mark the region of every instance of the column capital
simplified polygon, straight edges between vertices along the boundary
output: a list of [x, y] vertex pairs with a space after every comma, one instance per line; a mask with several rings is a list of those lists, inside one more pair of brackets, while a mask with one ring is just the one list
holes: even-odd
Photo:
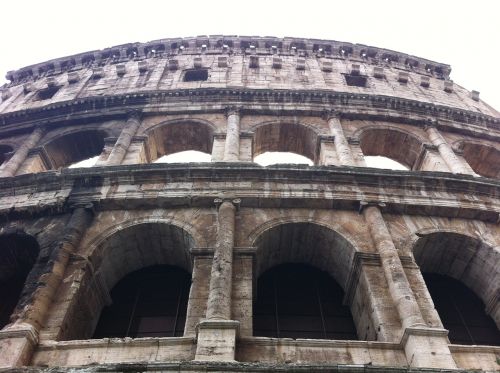
[[362, 213], [364, 209], [368, 207], [373, 207], [384, 208], [388, 205], [384, 202], [376, 201], [371, 201], [361, 200], [359, 204], [359, 213]]
[[69, 208], [72, 212], [78, 209], [83, 209], [88, 211], [92, 213], [93, 216], [95, 211], [94, 206], [94, 202], [92, 201], [73, 201], [69, 206]]
[[229, 106], [225, 107], [225, 113], [226, 117], [228, 117], [232, 115], [240, 115], [241, 113], [242, 108], [243, 107], [234, 105], [235, 106]]
[[241, 200], [240, 198], [224, 197], [220, 197], [222, 198], [218, 198], [214, 199], [214, 203], [215, 203], [217, 209], [219, 209], [222, 204], [226, 202], [228, 202], [230, 203], [238, 210], [240, 206]]
[[127, 120], [133, 119], [131, 120], [141, 120], [142, 118], [143, 113], [142, 110], [138, 110], [134, 109], [126, 112]]
[[338, 110], [330, 109], [332, 110], [327, 110], [323, 111], [322, 115], [321, 115], [323, 119], [327, 120], [327, 121], [333, 118], [340, 119], [341, 115], [341, 112]]
[[427, 130], [432, 128], [437, 129], [437, 127], [439, 124], [438, 119], [428, 118], [424, 124], [424, 130], [427, 131]]

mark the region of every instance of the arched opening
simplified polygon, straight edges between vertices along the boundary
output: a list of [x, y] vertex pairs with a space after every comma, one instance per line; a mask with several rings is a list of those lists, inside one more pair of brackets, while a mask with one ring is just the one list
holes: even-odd
[[39, 247], [37, 242], [32, 236], [24, 234], [9, 234], [0, 236], [0, 329], [8, 324], [10, 317], [16, 306], [19, 300], [27, 277], [35, 262], [39, 252]]
[[[360, 136], [360, 146], [364, 156], [381, 156], [397, 162], [408, 169], [414, 169], [421, 153], [423, 144], [418, 138], [403, 131], [389, 128], [371, 128], [363, 131]], [[379, 168], [387, 168], [385, 167], [376, 167]]]
[[[59, 339], [87, 339], [94, 335], [97, 337], [101, 335], [103, 330], [116, 330], [115, 325], [103, 326], [104, 320], [99, 327], [100, 331], [96, 330], [96, 326], [104, 307], [113, 305], [121, 290], [137, 279], [151, 284], [151, 278], [163, 276], [156, 270], [164, 271], [165, 280], [158, 281], [157, 289], [153, 293], [163, 293], [169, 297], [175, 292], [168, 280], [169, 276], [178, 276], [178, 271], [185, 273], [191, 273], [191, 263], [189, 250], [194, 246], [193, 238], [187, 231], [175, 225], [163, 223], [138, 223], [119, 230], [105, 238], [93, 251], [89, 258], [93, 271], [86, 272], [73, 303], [67, 313], [67, 327], [60, 332]], [[183, 308], [175, 328], [172, 332], [178, 335], [184, 328], [182, 316]], [[148, 332], [144, 329], [137, 329], [137, 336]], [[141, 280], [143, 273], [145, 279]], [[168, 329], [163, 330], [168, 334]], [[184, 293], [182, 297], [188, 296]]]
[[283, 264], [272, 268], [259, 277], [257, 288], [257, 298], [254, 304], [254, 335], [259, 336], [282, 338], [337, 339], [353, 340], [357, 339], [356, 331], [350, 311], [347, 306], [342, 305], [343, 290], [327, 273], [303, 264]]
[[104, 146], [104, 140], [107, 136], [106, 132], [99, 130], [85, 130], [65, 135], [55, 139], [45, 146], [45, 149], [53, 169], [57, 169], [73, 165], [81, 161], [87, 160], [101, 154]]
[[[316, 151], [318, 140], [317, 134], [310, 128], [301, 124], [291, 123], [271, 123], [260, 126], [255, 130], [253, 156], [254, 154], [254, 161], [258, 163], [259, 157], [262, 153], [265, 159], [271, 157], [271, 165], [273, 161], [273, 154], [268, 153], [278, 152], [282, 154], [275, 154], [274, 159], [283, 158], [285, 162], [274, 162], [275, 163], [301, 163], [314, 164], [316, 157]], [[306, 158], [296, 161], [295, 155], [299, 155]]]
[[[329, 228], [314, 223], [286, 223], [270, 228], [259, 235], [254, 244], [257, 248], [255, 264], [255, 274], [258, 281], [256, 298], [254, 298], [254, 335], [280, 337], [334, 339], [357, 339], [356, 328], [349, 326], [353, 319], [348, 308], [342, 306], [344, 292], [355, 251], [354, 247], [342, 236]], [[345, 323], [339, 323], [343, 317], [351, 321]], [[361, 321], [355, 319], [353, 324]], [[292, 299], [295, 292], [296, 298]]]
[[130, 337], [134, 338], [145, 337], [171, 337], [183, 335], [191, 277], [188, 272], [177, 267], [165, 265], [158, 265], [149, 267], [130, 273], [118, 282], [111, 291], [112, 304], [104, 308], [99, 319], [93, 338], [115, 337], [119, 338]]
[[[148, 143], [150, 158], [152, 162], [164, 156], [187, 151], [196, 151], [209, 155], [212, 153], [213, 137], [213, 128], [208, 124], [204, 122], [186, 120], [182, 121], [168, 123], [154, 127], [148, 134]], [[192, 162], [185, 154], [178, 156], [184, 158], [186, 162]], [[198, 160], [193, 161], [198, 163]]]
[[423, 276], [437, 311], [445, 328], [449, 330], [449, 338], [451, 343], [460, 344], [495, 345], [500, 345], [500, 333], [494, 322], [484, 311], [484, 305], [480, 298], [460, 282], [449, 277], [437, 274], [432, 274], [428, 273]]
[[7, 145], [0, 145], [0, 167], [8, 158], [9, 154], [13, 152], [13, 148]]
[[75, 162], [68, 166], [68, 168], [86, 168], [94, 166], [97, 162], [99, 158], [99, 155], [93, 157]]
[[500, 151], [491, 146], [473, 143], [464, 143], [463, 148], [463, 155], [465, 159], [474, 171], [481, 176], [492, 178], [500, 178]]
[[191, 150], [186, 150], [188, 151], [184, 151], [162, 156], [162, 157], [156, 159], [153, 163], [190, 163], [194, 162], [201, 163], [211, 162], [211, 155], [203, 152]]
[[[500, 252], [488, 245], [475, 238], [452, 232], [436, 232], [420, 236], [414, 247], [413, 252], [416, 262], [424, 273], [442, 275], [458, 281], [465, 286], [481, 300], [481, 309], [484, 316], [490, 315], [495, 323], [497, 330], [500, 326], [500, 306], [496, 300], [500, 289]], [[444, 324], [448, 315], [440, 313], [437, 305], [435, 306]], [[432, 296], [434, 304], [440, 304], [441, 300]], [[455, 285], [451, 284], [450, 292]], [[450, 282], [440, 282], [446, 285]]]
[[364, 156], [365, 162], [367, 167], [396, 170], [408, 170], [410, 169], [406, 166], [390, 158], [382, 156]]

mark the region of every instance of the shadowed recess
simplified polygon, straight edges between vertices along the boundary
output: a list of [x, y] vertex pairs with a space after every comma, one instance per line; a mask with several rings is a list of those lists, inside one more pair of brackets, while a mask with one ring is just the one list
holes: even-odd
[[27, 276], [36, 260], [39, 252], [39, 246], [35, 238], [29, 235], [23, 234], [9, 234], [0, 236], [0, 328], [4, 327], [9, 322], [9, 318], [18, 302], [20, 296]]
[[463, 147], [463, 155], [465, 159], [474, 171], [481, 176], [493, 178], [500, 178], [500, 151], [494, 148], [494, 147], [478, 144], [465, 143]]
[[344, 293], [339, 285], [325, 272], [310, 266], [301, 264], [283, 264], [266, 271], [258, 280], [256, 300], [254, 304], [254, 336], [260, 336], [282, 338], [340, 339], [347, 340], [357, 340], [356, 329], [349, 308], [341, 304]]

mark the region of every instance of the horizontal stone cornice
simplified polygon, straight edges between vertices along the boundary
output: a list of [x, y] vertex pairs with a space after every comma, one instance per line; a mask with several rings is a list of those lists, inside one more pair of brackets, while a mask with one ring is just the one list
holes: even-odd
[[[500, 119], [480, 113], [430, 103], [390, 96], [334, 92], [326, 90], [301, 90], [203, 88], [157, 91], [149, 91], [111, 96], [86, 97], [74, 100], [53, 103], [39, 108], [33, 108], [0, 114], [0, 133], [3, 137], [10, 133], [31, 131], [34, 125], [66, 125], [69, 121], [102, 120], [117, 118], [125, 118], [131, 108], [141, 108], [145, 116], [164, 113], [174, 114], [195, 114], [211, 112], [223, 112], [228, 104], [241, 106], [241, 114], [255, 114], [294, 115], [301, 114], [321, 117], [325, 110], [333, 109], [339, 112], [340, 116], [347, 119], [357, 119], [393, 121], [424, 126], [430, 121], [439, 121], [439, 127], [450, 131], [490, 137], [498, 140], [500, 136], [500, 126]], [[194, 103], [209, 104], [210, 108], [197, 108]]]
[[[328, 208], [358, 210], [360, 202], [364, 200], [377, 200], [385, 203], [384, 212], [477, 219], [492, 222], [498, 222], [500, 209], [500, 180], [437, 172], [396, 171], [357, 167], [311, 167], [298, 165], [286, 166], [263, 167], [250, 163], [213, 163], [209, 164], [147, 164], [84, 168], [23, 175], [0, 179], [0, 215], [12, 218], [12, 214], [31, 214], [44, 211], [62, 212], [69, 208], [69, 201], [92, 202], [97, 210], [168, 207], [195, 206], [212, 208], [214, 199], [219, 195], [221, 186], [228, 189], [228, 182], [232, 184], [230, 192], [241, 199], [241, 207]], [[165, 184], [161, 190], [156, 189], [158, 184]], [[112, 184], [114, 191], [109, 193]], [[154, 185], [150, 190], [147, 185]]]

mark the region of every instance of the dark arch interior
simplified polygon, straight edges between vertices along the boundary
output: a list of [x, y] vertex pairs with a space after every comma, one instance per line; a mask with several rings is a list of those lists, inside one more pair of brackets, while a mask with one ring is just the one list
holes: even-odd
[[9, 234], [11, 235], [0, 236], [0, 329], [9, 323], [9, 318], [18, 302], [27, 276], [36, 260], [39, 252], [39, 246], [35, 239], [31, 236], [24, 234]]
[[424, 278], [425, 282], [433, 300], [435, 307], [439, 314], [444, 327], [449, 330], [449, 338], [451, 342], [457, 344], [500, 345], [500, 333], [492, 319], [484, 312], [484, 304], [473, 292], [460, 282], [449, 277], [437, 274], [425, 273]]
[[254, 304], [253, 316], [254, 336], [285, 338], [334, 339], [353, 340], [357, 339], [356, 329], [349, 308], [342, 304], [343, 290], [328, 274], [313, 267], [301, 264], [282, 264], [267, 271], [259, 278], [257, 286], [257, 298]]
[[490, 146], [488, 146], [477, 144], [466, 143], [463, 147], [463, 155], [466, 160], [474, 171], [479, 175], [492, 178], [500, 178], [500, 151]]
[[191, 277], [188, 272], [175, 266], [163, 265], [156, 265], [136, 271], [124, 277], [111, 291], [112, 304], [104, 308], [99, 319], [93, 338], [115, 337], [119, 338], [128, 337], [136, 338], [143, 337], [171, 337], [183, 335]]
[[150, 160], [153, 161], [162, 156], [189, 150], [193, 150], [211, 154], [213, 141], [213, 130], [208, 124], [186, 121], [188, 122], [171, 123], [158, 127], [149, 133], [148, 142], [150, 154]]
[[272, 123], [274, 124], [263, 125], [257, 128], [255, 132], [254, 151], [254, 157], [265, 152], [290, 152], [302, 155], [308, 158], [314, 162], [316, 158], [317, 135], [313, 130], [303, 125], [292, 123]]
[[98, 155], [102, 152], [104, 145], [104, 138], [108, 136], [104, 131], [96, 130], [88, 130], [66, 135], [54, 140], [45, 146], [45, 149], [53, 168], [56, 169], [68, 166], [72, 164], [92, 157]]
[[7, 155], [13, 151], [12, 147], [5, 145], [0, 145], [0, 165], [1, 165], [6, 161], [7, 157]]
[[363, 132], [360, 138], [360, 144], [363, 154], [367, 156], [383, 156], [394, 160], [402, 164], [410, 169], [413, 169], [422, 150], [422, 143], [415, 137], [400, 131], [389, 129], [370, 129]]

